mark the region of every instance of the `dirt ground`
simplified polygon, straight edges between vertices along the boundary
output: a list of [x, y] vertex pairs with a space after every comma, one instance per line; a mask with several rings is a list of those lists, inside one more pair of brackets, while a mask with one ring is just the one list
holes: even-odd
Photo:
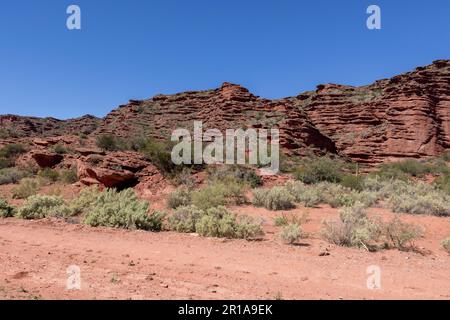
[[[440, 246], [440, 241], [450, 235], [450, 218], [403, 215], [405, 221], [416, 223], [425, 227], [425, 237], [415, 243], [420, 252], [401, 252], [397, 250], [386, 250], [373, 253], [358, 249], [337, 247], [321, 240], [318, 234], [322, 219], [338, 217], [338, 210], [325, 207], [308, 210], [310, 220], [303, 228], [312, 235], [295, 246], [283, 245], [276, 236], [277, 229], [273, 223], [273, 217], [282, 213], [251, 207], [232, 208], [235, 212], [244, 213], [263, 218], [266, 235], [261, 241], [230, 240], [199, 237], [195, 235], [166, 232], [157, 233], [95, 228], [55, 220], [25, 221], [13, 218], [0, 220], [0, 299], [280, 299], [450, 299], [450, 257]], [[379, 266], [381, 273], [381, 288], [373, 290], [367, 288], [368, 266]], [[66, 286], [69, 277], [68, 268], [74, 265], [80, 268], [81, 290], [68, 290]], [[393, 214], [383, 209], [371, 209], [371, 214], [378, 214], [387, 219]], [[306, 209], [300, 208], [289, 212], [304, 213]]]

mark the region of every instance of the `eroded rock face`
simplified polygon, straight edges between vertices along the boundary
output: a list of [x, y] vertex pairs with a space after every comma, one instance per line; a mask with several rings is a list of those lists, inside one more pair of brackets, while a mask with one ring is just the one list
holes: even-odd
[[355, 161], [369, 163], [377, 163], [392, 159], [410, 157], [418, 158], [438, 155], [445, 150], [450, 148], [450, 61], [437, 61], [427, 67], [418, 68], [413, 72], [408, 73], [389, 79], [378, 81], [371, 85], [364, 87], [353, 87], [331, 84], [318, 86], [317, 91], [304, 94], [287, 100], [305, 110], [314, 125], [323, 133], [330, 137], [335, 143], [339, 152]]
[[[90, 116], [65, 121], [49, 118], [44, 119], [13, 116], [0, 116], [0, 133], [34, 138], [34, 146], [40, 150], [58, 143], [74, 145], [75, 141], [54, 140], [53, 136], [76, 132], [88, 134], [88, 146], [78, 146], [76, 153], [82, 157], [106, 155], [94, 147], [95, 138], [100, 134], [108, 133], [127, 138], [152, 136], [161, 139], [167, 139], [175, 128], [185, 128], [193, 132], [193, 121], [203, 121], [204, 129], [217, 128], [223, 132], [227, 129], [276, 128], [280, 130], [281, 149], [286, 155], [299, 156], [310, 154], [337, 153], [360, 163], [374, 164], [395, 159], [410, 157], [416, 158], [434, 156], [450, 148], [450, 60], [439, 60], [428, 66], [418, 68], [414, 71], [388, 79], [378, 81], [371, 85], [360, 87], [354, 87], [331, 84], [318, 86], [316, 91], [304, 93], [294, 97], [277, 100], [270, 100], [257, 97], [241, 86], [225, 82], [219, 89], [201, 91], [192, 91], [170, 95], [159, 95], [147, 100], [134, 100], [114, 110], [101, 120]], [[106, 171], [101, 176], [110, 177], [103, 179], [111, 184], [129, 180], [137, 171], [129, 160], [123, 169], [115, 171], [113, 158], [106, 158], [105, 167], [95, 167]], [[120, 172], [119, 177], [107, 170]]]
[[93, 154], [84, 157], [80, 157], [77, 161], [77, 172], [80, 182], [87, 185], [99, 184], [109, 188], [118, 188], [133, 187], [139, 183], [139, 180], [136, 174], [145, 168], [150, 165], [140, 154], [132, 152], [114, 152], [103, 156], [98, 154]]
[[255, 96], [241, 86], [225, 82], [219, 89], [196, 92], [188, 92], [172, 95], [158, 95], [149, 100], [141, 101], [132, 101], [128, 104], [121, 106], [106, 116], [104, 124], [95, 134], [113, 133], [128, 137], [142, 134], [142, 123], [148, 124], [146, 133], [158, 138], [165, 139], [169, 138], [172, 131], [178, 128], [188, 129], [193, 135], [194, 121], [202, 121], [204, 130], [211, 129], [218, 129], [224, 133], [228, 129], [234, 129], [263, 128], [267, 129], [276, 128], [280, 130], [280, 142], [282, 152], [293, 155], [303, 155], [313, 152], [321, 154], [328, 152], [335, 153], [336, 147], [333, 141], [321, 133], [310, 120], [307, 114], [288, 101], [283, 102], [264, 99]]

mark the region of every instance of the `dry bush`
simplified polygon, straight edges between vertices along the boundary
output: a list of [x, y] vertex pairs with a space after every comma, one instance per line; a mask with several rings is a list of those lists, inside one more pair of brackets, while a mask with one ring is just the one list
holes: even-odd
[[253, 204], [258, 207], [263, 207], [269, 210], [277, 211], [278, 210], [284, 210], [291, 209], [295, 207], [294, 203], [295, 201], [294, 197], [282, 187], [275, 187], [271, 189], [255, 189], [253, 193], [254, 197]]
[[363, 247], [367, 249], [373, 248], [380, 237], [382, 228], [379, 222], [368, 218], [363, 204], [358, 203], [353, 206], [341, 209], [340, 214], [340, 220], [324, 221], [324, 227], [322, 230], [322, 236], [331, 243], [342, 246], [357, 247]]
[[40, 181], [36, 179], [30, 178], [25, 178], [20, 181], [19, 185], [15, 187], [11, 190], [13, 198], [16, 199], [26, 199], [31, 196], [35, 195], [38, 191], [41, 185]]
[[279, 236], [285, 244], [293, 244], [297, 242], [298, 240], [307, 238], [307, 234], [303, 231], [300, 225], [296, 223], [290, 223], [283, 227], [283, 228]]
[[170, 194], [167, 200], [167, 207], [172, 208], [170, 209], [175, 209], [182, 206], [187, 206], [191, 204], [192, 200], [192, 193], [189, 189], [185, 188], [181, 188], [177, 190]]
[[396, 248], [400, 250], [405, 250], [409, 249], [414, 248], [414, 240], [423, 237], [423, 231], [420, 227], [400, 221], [399, 217], [396, 217], [384, 225], [384, 235], [387, 241], [387, 245], [390, 247]]

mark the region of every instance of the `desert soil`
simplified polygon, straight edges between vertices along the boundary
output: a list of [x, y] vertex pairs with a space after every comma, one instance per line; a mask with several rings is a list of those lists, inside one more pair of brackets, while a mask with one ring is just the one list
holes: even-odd
[[[272, 218], [280, 214], [253, 207], [240, 207], [233, 210], [264, 218], [265, 238], [259, 241], [231, 240], [199, 237], [195, 235], [166, 232], [157, 233], [89, 227], [55, 220], [27, 221], [14, 219], [0, 219], [0, 299], [278, 299], [450, 299], [450, 256], [440, 248], [439, 241], [450, 234], [450, 219], [428, 216], [402, 216], [407, 221], [423, 225], [426, 230], [425, 237], [416, 243], [418, 252], [403, 252], [396, 250], [388, 250], [372, 253], [358, 249], [337, 247], [321, 240], [318, 233], [322, 219], [338, 216], [337, 210], [327, 207], [309, 209], [310, 221], [305, 224], [304, 229], [311, 233], [311, 237], [294, 246], [285, 245], [278, 240]], [[367, 289], [367, 268], [373, 264], [381, 268], [381, 288], [374, 290]], [[79, 266], [81, 271], [81, 290], [67, 290], [68, 267], [73, 265]], [[375, 213], [387, 218], [392, 214], [382, 209], [370, 209]], [[299, 208], [292, 212], [303, 213], [306, 209]]]

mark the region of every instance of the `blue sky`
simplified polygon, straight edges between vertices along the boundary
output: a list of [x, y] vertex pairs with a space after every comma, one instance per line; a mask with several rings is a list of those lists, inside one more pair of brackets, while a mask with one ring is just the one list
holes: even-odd
[[[107, 112], [130, 99], [144, 99], [159, 93], [173, 93], [188, 90], [215, 88], [225, 81], [242, 84], [256, 94], [268, 98], [279, 98], [314, 89], [317, 84], [330, 82], [353, 85], [362, 85], [428, 64], [435, 59], [450, 59], [450, 1], [446, 0], [375, 0], [315, 1], [285, 0], [73, 0], [3, 0], [0, 5], [0, 113], [68, 118], [89, 114], [104, 116]], [[69, 31], [66, 27], [66, 7], [71, 4], [80, 5], [82, 12], [82, 31]], [[380, 5], [382, 12], [382, 30], [374, 31], [366, 29], [366, 9], [371, 4]]]

